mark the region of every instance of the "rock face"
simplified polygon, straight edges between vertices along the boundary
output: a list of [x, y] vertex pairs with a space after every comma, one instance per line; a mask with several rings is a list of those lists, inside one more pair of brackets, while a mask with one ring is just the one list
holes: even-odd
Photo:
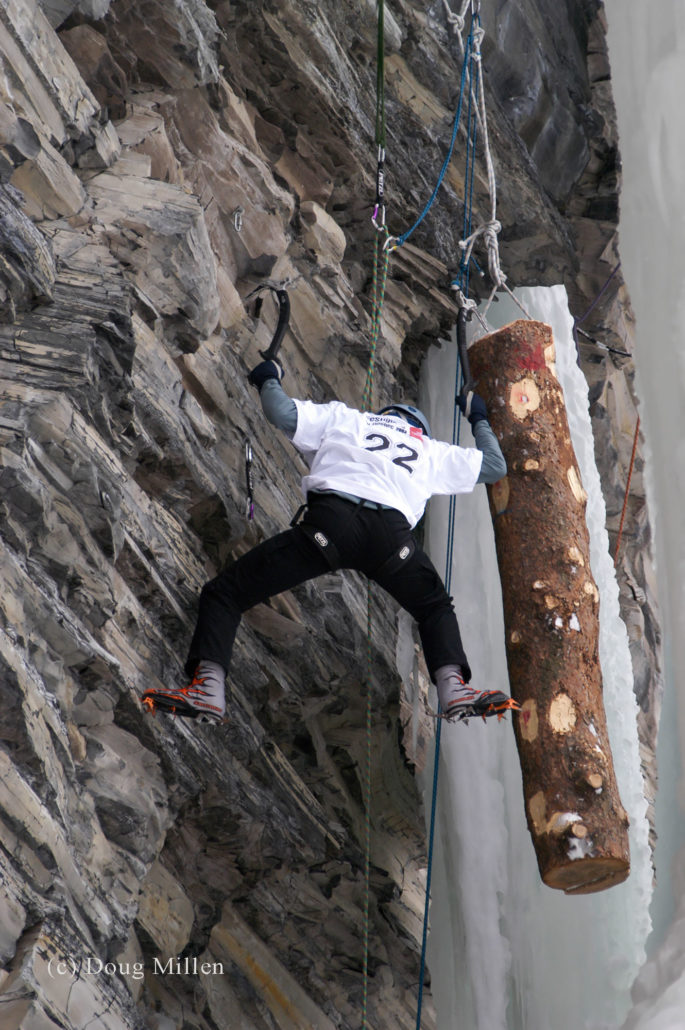
[[[348, 1027], [360, 1023], [364, 876], [365, 681], [370, 681], [372, 766], [369, 1023], [394, 1027], [414, 1020], [426, 866], [423, 816], [413, 777], [433, 732], [422, 665], [405, 684], [397, 673], [397, 614], [385, 598], [374, 597], [368, 669], [365, 584], [352, 574], [325, 577], [250, 612], [239, 635], [231, 677], [230, 722], [216, 729], [142, 715], [138, 696], [150, 683], [179, 681], [200, 585], [225, 562], [284, 525], [299, 504], [300, 459], [266, 425], [244, 376], [270, 338], [274, 309], [256, 322], [243, 299], [265, 277], [292, 280], [292, 317], [283, 353], [292, 394], [360, 403], [368, 353], [374, 176], [375, 6], [370, 0], [260, 2], [131, 0], [4, 0], [0, 7], [0, 464], [0, 687], [3, 703], [0, 792], [0, 1002], [7, 1027]], [[601, 7], [593, 0], [566, 5], [563, 18], [553, 0], [485, 4], [483, 49], [499, 198], [501, 262], [511, 285], [565, 282], [580, 323], [579, 353], [589, 379], [611, 531], [618, 528], [635, 420], [630, 348], [631, 314], [616, 266], [617, 152]], [[445, 3], [397, 0], [387, 13], [388, 221], [393, 233], [410, 225], [433, 187], [454, 112], [460, 64], [459, 27], [446, 19]], [[431, 216], [391, 260], [376, 378], [376, 400], [415, 395], [422, 354], [457, 314], [449, 283], [458, 263], [464, 177], [454, 161]], [[654, 738], [660, 633], [647, 558], [649, 534], [638, 456], [620, 552], [624, 613], [631, 635], [647, 765]], [[245, 520], [245, 442], [255, 453], [256, 520]], [[476, 210], [486, 217], [485, 178], [477, 172]], [[422, 1023], [434, 1023], [428, 994]]]

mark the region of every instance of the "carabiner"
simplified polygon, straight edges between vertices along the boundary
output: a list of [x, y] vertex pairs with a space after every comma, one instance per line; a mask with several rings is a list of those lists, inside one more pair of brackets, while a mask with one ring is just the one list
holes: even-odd
[[246, 494], [245, 517], [250, 521], [254, 519], [254, 493], [252, 469], [253, 459], [253, 452], [249, 440], [245, 443], [245, 466], [246, 488]]

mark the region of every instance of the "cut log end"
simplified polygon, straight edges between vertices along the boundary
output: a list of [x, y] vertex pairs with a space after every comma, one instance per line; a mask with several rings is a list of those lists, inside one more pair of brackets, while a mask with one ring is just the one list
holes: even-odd
[[542, 875], [543, 882], [551, 888], [561, 890], [570, 895], [596, 893], [613, 887], [625, 881], [630, 873], [630, 863], [624, 859], [604, 857], [587, 857], [582, 859], [570, 860], [566, 863], [558, 863]]

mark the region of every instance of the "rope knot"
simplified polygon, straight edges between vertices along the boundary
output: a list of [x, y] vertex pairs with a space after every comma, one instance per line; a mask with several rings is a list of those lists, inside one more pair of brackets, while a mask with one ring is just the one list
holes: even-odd
[[462, 265], [466, 267], [471, 259], [474, 246], [479, 237], [483, 238], [488, 258], [488, 268], [491, 279], [497, 286], [502, 286], [506, 279], [501, 270], [499, 260], [498, 234], [502, 227], [498, 220], [492, 219], [478, 227], [468, 238], [459, 241], [458, 245], [462, 253]]
[[482, 232], [485, 239], [485, 244], [487, 248], [498, 245], [498, 235], [502, 228], [501, 224], [498, 220], [494, 219], [485, 223], [482, 228]]
[[506, 280], [506, 276], [502, 273], [500, 265], [499, 256], [498, 235], [502, 228], [501, 224], [498, 220], [494, 219], [484, 225], [483, 230], [484, 239], [488, 257], [488, 268], [491, 280], [499, 287], [503, 286]]
[[456, 33], [461, 37], [463, 33], [466, 24], [465, 11], [468, 3], [464, 5], [462, 12], [458, 14], [452, 11], [447, 0], [443, 0], [443, 5], [445, 9], [446, 19], [449, 25], [453, 27]]

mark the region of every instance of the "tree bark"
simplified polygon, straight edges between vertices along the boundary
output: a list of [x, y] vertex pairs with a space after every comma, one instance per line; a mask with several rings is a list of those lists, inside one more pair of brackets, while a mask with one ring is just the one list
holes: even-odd
[[542, 879], [548, 886], [577, 894], [603, 890], [626, 879], [629, 872], [628, 817], [619, 798], [607, 731], [598, 651], [599, 601], [589, 562], [589, 536], [585, 519], [586, 498], [571, 442], [562, 390], [555, 374], [553, 331], [544, 323], [521, 320], [475, 342], [469, 350], [470, 365], [507, 461], [509, 475], [489, 489], [503, 596], [506, 648], [512, 695], [522, 706], [513, 721], [521, 765], [526, 813]]

